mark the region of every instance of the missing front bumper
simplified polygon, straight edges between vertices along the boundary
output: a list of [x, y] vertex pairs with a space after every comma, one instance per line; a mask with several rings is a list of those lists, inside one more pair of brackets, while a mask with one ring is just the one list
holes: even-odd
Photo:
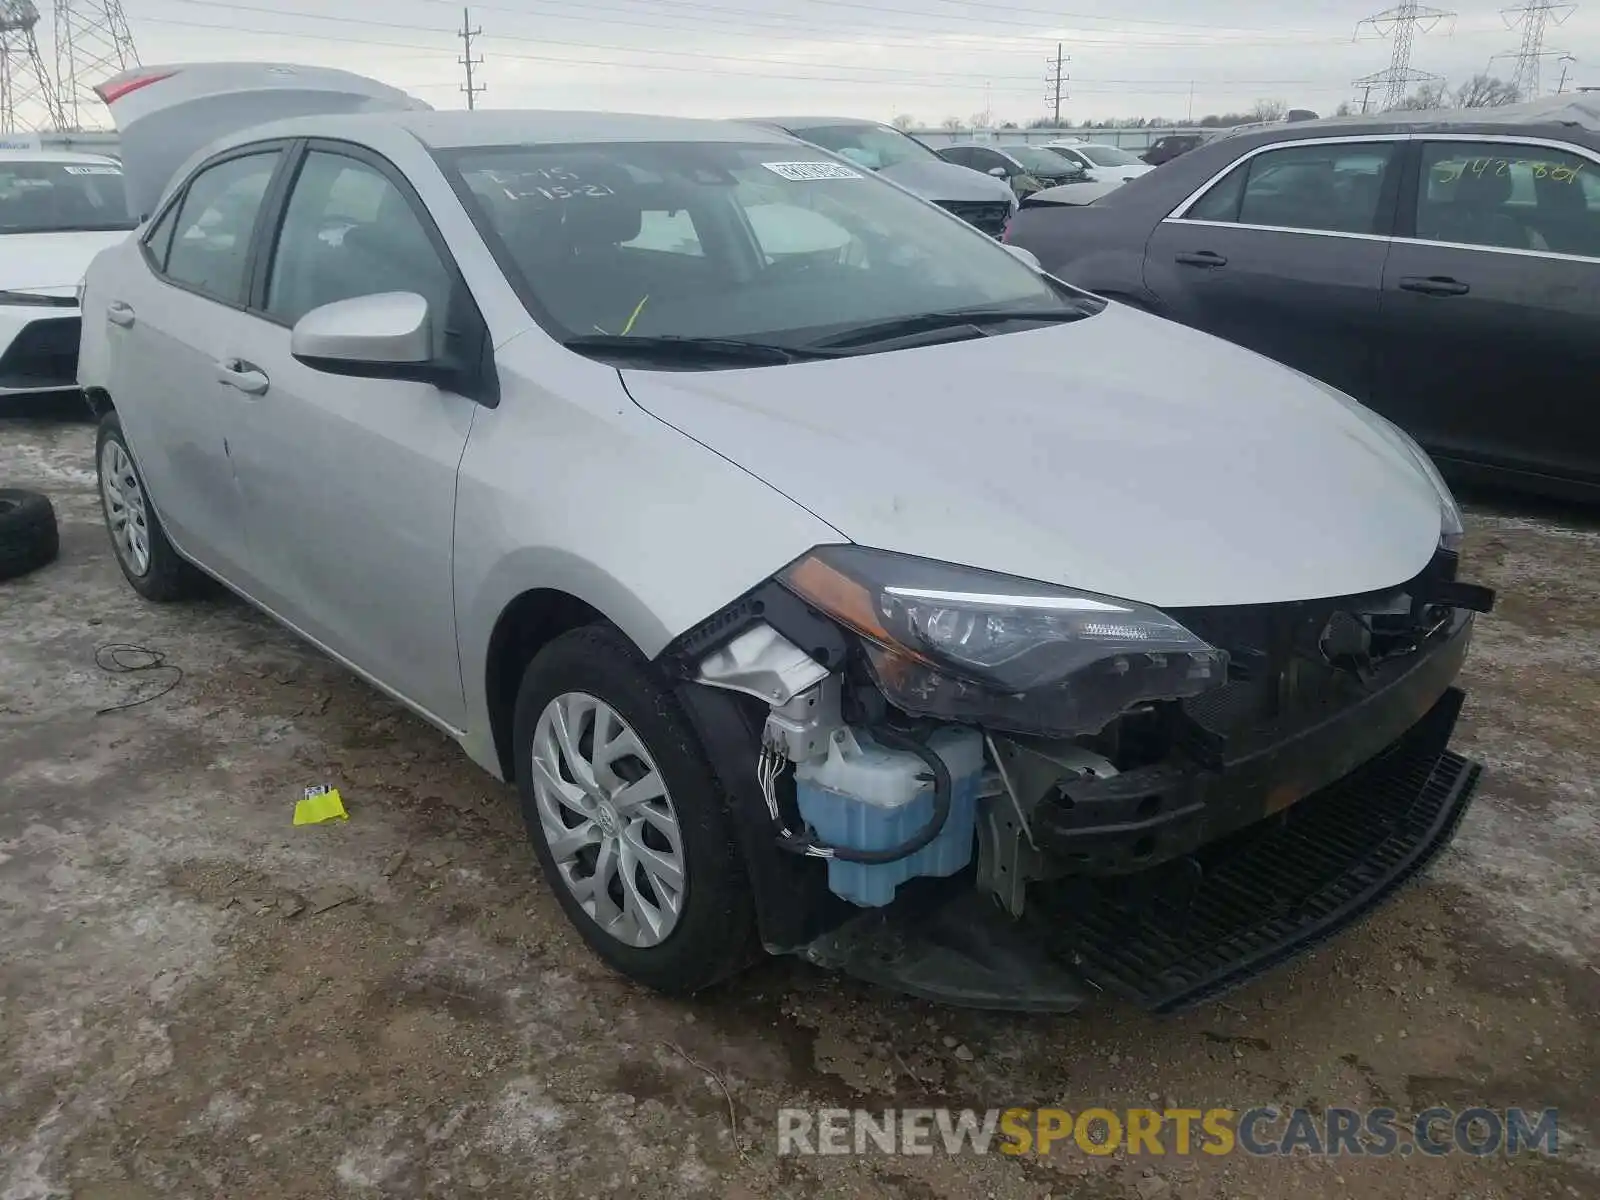
[[1081, 878], [1042, 887], [1024, 922], [1014, 922], [969, 889], [930, 909], [925, 896], [909, 896], [886, 909], [863, 914], [805, 947], [805, 958], [873, 982], [946, 1004], [1023, 1011], [1071, 1011], [1103, 990], [1158, 1012], [1177, 1011], [1222, 994], [1345, 929], [1374, 909], [1431, 862], [1452, 838], [1473, 797], [1481, 768], [1446, 749], [1463, 697], [1453, 687], [1393, 745], [1349, 775], [1270, 820], [1149, 871], [1110, 879]]

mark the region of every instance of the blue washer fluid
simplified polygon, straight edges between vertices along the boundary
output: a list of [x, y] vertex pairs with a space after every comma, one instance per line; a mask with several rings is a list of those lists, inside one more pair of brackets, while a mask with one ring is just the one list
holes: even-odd
[[[800, 763], [796, 769], [798, 809], [820, 842], [860, 850], [886, 850], [905, 843], [926, 826], [933, 816], [935, 793], [927, 763], [912, 753], [879, 745], [867, 732], [843, 729], [831, 740], [827, 757]], [[917, 876], [950, 876], [970, 863], [974, 846], [976, 802], [985, 759], [981, 732], [964, 727], [945, 727], [935, 732], [927, 743], [949, 768], [952, 784], [952, 806], [940, 836], [914, 855], [891, 863], [865, 864], [828, 859], [829, 886], [834, 893], [860, 906], [877, 907], [891, 903], [900, 884]]]

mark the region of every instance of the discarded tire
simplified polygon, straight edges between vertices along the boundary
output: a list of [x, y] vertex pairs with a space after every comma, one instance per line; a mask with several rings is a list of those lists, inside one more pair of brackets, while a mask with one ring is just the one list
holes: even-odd
[[0, 489], [0, 581], [16, 577], [50, 563], [59, 554], [59, 535], [55, 512], [49, 499], [41, 493], [17, 489]]

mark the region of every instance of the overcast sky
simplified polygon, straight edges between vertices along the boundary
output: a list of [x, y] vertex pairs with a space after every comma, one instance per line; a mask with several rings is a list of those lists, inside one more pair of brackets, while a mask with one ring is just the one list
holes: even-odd
[[[606, 109], [700, 115], [823, 113], [891, 118], [908, 113], [929, 125], [990, 110], [998, 120], [1026, 121], [1046, 114], [1046, 61], [1062, 40], [1070, 57], [1064, 115], [1075, 119], [1146, 115], [1183, 119], [1192, 114], [1245, 109], [1264, 98], [1325, 112], [1360, 94], [1350, 81], [1388, 66], [1392, 44], [1358, 22], [1382, 4], [1325, 0], [1313, 8], [1254, 0], [1045, 0], [499, 0], [470, 6], [487, 90], [479, 106]], [[461, 107], [460, 3], [448, 0], [122, 0], [144, 63], [205, 59], [271, 59], [346, 67], [410, 90], [437, 107]], [[1458, 82], [1483, 69], [1510, 76], [1512, 63], [1490, 57], [1517, 48], [1522, 34], [1507, 28], [1496, 3], [1472, 3], [1417, 38], [1413, 66]], [[1590, 0], [1545, 39], [1547, 50], [1575, 53], [1568, 84], [1600, 83], [1600, 0]], [[1544, 91], [1553, 91], [1563, 66], [1553, 54], [1544, 61]]]

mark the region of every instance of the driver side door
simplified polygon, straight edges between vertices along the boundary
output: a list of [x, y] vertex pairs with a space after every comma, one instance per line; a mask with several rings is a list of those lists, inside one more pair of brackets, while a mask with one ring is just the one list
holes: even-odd
[[261, 601], [309, 637], [441, 724], [458, 730], [466, 720], [453, 616], [452, 553], [457, 469], [477, 410], [476, 401], [429, 383], [329, 374], [298, 361], [291, 352], [292, 327], [307, 312], [334, 301], [387, 292], [415, 292], [428, 301], [437, 358], [483, 354], [487, 336], [481, 316], [426, 208], [402, 175], [383, 158], [347, 143], [309, 143], [301, 152], [253, 285], [250, 318], [223, 354], [237, 373], [243, 411], [234, 457], [262, 583]]

